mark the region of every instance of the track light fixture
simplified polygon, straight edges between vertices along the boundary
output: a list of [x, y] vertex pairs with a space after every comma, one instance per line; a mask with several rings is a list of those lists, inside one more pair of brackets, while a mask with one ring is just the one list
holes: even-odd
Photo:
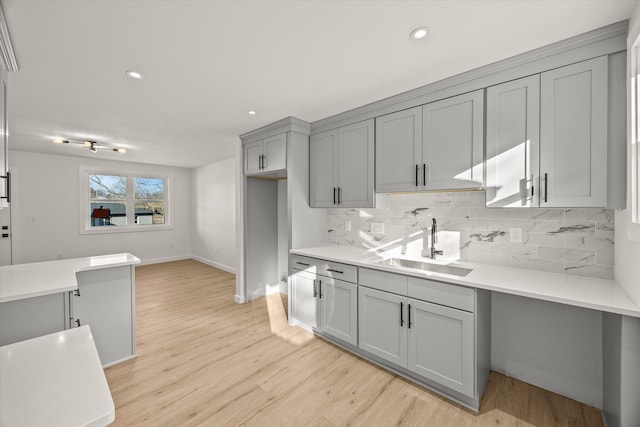
[[74, 144], [79, 145], [85, 148], [88, 148], [92, 153], [96, 153], [99, 149], [104, 150], [112, 151], [120, 153], [126, 153], [127, 149], [122, 147], [118, 147], [114, 148], [101, 145], [94, 141], [87, 140], [83, 141], [77, 141], [57, 138], [52, 141], [57, 144]]

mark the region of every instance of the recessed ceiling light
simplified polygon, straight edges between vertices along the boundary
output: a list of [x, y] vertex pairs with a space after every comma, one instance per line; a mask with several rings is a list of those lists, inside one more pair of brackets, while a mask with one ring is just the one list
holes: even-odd
[[126, 75], [134, 79], [142, 79], [143, 77], [144, 76], [140, 73], [135, 71], [129, 70], [125, 72]]
[[420, 40], [426, 38], [429, 34], [429, 28], [425, 27], [419, 27], [421, 28], [417, 28], [411, 32], [411, 38], [415, 40]]
[[252, 110], [248, 110], [247, 113], [249, 115], [253, 116], [257, 114], [256, 111]]

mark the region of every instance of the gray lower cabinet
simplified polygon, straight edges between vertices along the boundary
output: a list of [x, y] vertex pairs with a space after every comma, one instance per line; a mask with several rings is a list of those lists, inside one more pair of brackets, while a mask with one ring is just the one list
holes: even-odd
[[407, 332], [405, 323], [407, 303], [407, 298], [394, 294], [359, 286], [359, 347], [364, 350], [390, 362], [403, 367], [407, 367]]
[[306, 257], [293, 255], [290, 260], [290, 308], [290, 323], [307, 328], [338, 339], [348, 344], [357, 345], [358, 339], [357, 317], [358, 303], [357, 269], [353, 266]]
[[408, 369], [422, 376], [463, 394], [470, 396], [474, 396], [474, 317], [473, 313], [409, 298], [408, 303], [408, 360], [407, 365]]
[[468, 396], [474, 396], [474, 317], [473, 313], [360, 286], [359, 292], [359, 310], [360, 348], [377, 356], [444, 386]]
[[319, 323], [318, 328], [322, 333], [327, 334], [353, 345], [357, 345], [358, 340], [357, 317], [357, 285], [354, 283], [318, 276], [317, 283], [317, 288], [319, 319]]
[[61, 331], [66, 329], [66, 317], [65, 300], [67, 292], [59, 293], [36, 297], [0, 303], [0, 346], [2, 346], [29, 339]]
[[290, 323], [299, 326], [305, 326], [309, 328], [316, 328], [317, 324], [317, 307], [316, 294], [317, 290], [315, 280], [317, 276], [313, 273], [291, 268], [289, 277], [290, 285], [289, 291], [290, 315], [289, 314]]
[[133, 273], [133, 266], [124, 266], [81, 272], [77, 272], [78, 292], [71, 292], [71, 306], [70, 326], [74, 327], [89, 324], [95, 344], [103, 366], [110, 365], [135, 356], [135, 329], [134, 316], [135, 310], [134, 299], [135, 295]]

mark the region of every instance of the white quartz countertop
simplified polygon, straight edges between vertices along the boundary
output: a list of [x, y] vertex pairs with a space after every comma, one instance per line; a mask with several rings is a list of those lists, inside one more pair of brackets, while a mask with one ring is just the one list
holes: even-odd
[[0, 303], [73, 290], [77, 289], [76, 272], [128, 265], [140, 264], [140, 259], [129, 253], [116, 254], [32, 263], [4, 266], [0, 267]]
[[[469, 274], [463, 277], [392, 266], [376, 263], [391, 255], [366, 249], [343, 246], [323, 246], [298, 249], [292, 249], [290, 253], [369, 268], [435, 280], [514, 295], [631, 316], [640, 318], [640, 307], [617, 285], [615, 281], [514, 268], [471, 263], [453, 263], [457, 265], [474, 269]], [[405, 257], [427, 262], [427, 258]]]
[[89, 326], [80, 327], [0, 347], [0, 427], [29, 426], [69, 427], [80, 426], [106, 426], [115, 420], [115, 408]]

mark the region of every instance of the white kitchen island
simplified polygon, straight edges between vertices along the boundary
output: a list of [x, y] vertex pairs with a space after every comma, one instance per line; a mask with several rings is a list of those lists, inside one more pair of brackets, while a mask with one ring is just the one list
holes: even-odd
[[8, 427], [17, 426], [106, 426], [115, 420], [115, 408], [105, 376], [94, 343], [90, 327], [87, 325], [80, 327], [0, 347], [0, 425]]
[[5, 345], [87, 324], [91, 325], [93, 336], [102, 364], [106, 366], [135, 357], [135, 265], [141, 263], [138, 258], [128, 253], [117, 254], [24, 264], [0, 267], [0, 345]]

